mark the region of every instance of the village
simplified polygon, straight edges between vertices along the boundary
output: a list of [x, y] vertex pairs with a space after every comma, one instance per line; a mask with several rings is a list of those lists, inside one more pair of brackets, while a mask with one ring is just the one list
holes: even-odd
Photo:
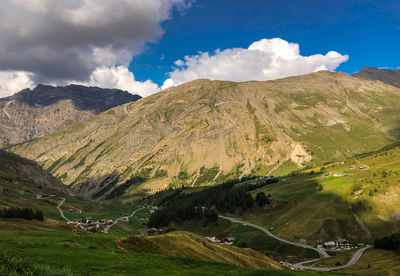
[[[93, 220], [92, 217], [87, 217], [84, 219], [76, 219], [72, 221], [68, 221], [66, 225], [71, 225], [79, 228], [86, 231], [96, 231], [96, 229], [103, 229], [108, 226], [113, 224], [114, 222], [113, 220], [109, 219], [103, 219], [96, 221]], [[100, 231], [103, 232], [103, 230]]]
[[336, 251], [342, 251], [365, 247], [365, 245], [361, 243], [360, 243], [356, 245], [350, 244], [349, 241], [348, 241], [344, 239], [339, 239], [336, 241], [326, 241], [318, 245], [317, 246], [318, 249], [322, 249], [323, 248], [327, 250]]

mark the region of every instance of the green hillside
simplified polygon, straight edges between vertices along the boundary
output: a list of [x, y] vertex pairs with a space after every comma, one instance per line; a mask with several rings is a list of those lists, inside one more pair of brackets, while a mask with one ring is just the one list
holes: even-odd
[[14, 231], [0, 230], [0, 272], [4, 275], [19, 275], [10, 273], [17, 270], [23, 275], [110, 275], [217, 275], [299, 275], [299, 273], [279, 270], [259, 270], [251, 268], [213, 262], [208, 262], [190, 259], [138, 253], [130, 254], [116, 247], [120, 236], [95, 234], [88, 233], [56, 230], [24, 231]]
[[396, 140], [399, 136], [398, 120], [400, 97], [400, 89], [380, 82], [358, 79], [347, 74], [323, 71], [302, 76], [282, 79], [274, 81], [237, 83], [221, 81], [198, 80], [168, 89], [144, 99], [112, 109], [71, 127], [21, 145], [14, 146], [9, 150], [36, 161], [64, 183], [70, 185], [83, 194], [98, 199], [111, 199], [124, 194], [132, 194], [139, 197], [170, 186], [196, 186], [219, 183], [227, 179], [250, 174], [265, 174], [282, 175], [305, 166], [316, 166], [331, 160], [338, 160], [360, 153], [377, 149]]
[[254, 250], [212, 243], [204, 238], [188, 232], [179, 232], [177, 233], [167, 234], [159, 236], [142, 237], [138, 236], [134, 236], [127, 239], [124, 239], [119, 242], [119, 247], [131, 252], [140, 253], [149, 253], [168, 256], [182, 257], [212, 262], [230, 263], [236, 265], [257, 268], [267, 268], [280, 270], [284, 269], [280, 264], [270, 259], [264, 255]]
[[384, 150], [349, 159], [314, 169], [307, 170], [293, 176], [285, 177], [286, 180], [252, 191], [253, 197], [260, 191], [272, 195], [272, 204], [265, 210], [244, 215], [245, 219], [270, 227], [274, 227], [277, 235], [293, 240], [306, 239], [309, 243], [314, 244], [319, 241], [341, 238], [346, 238], [353, 241], [367, 241], [371, 242], [373, 238], [377, 238], [398, 230], [400, 226], [400, 147], [395, 145], [392, 149]]

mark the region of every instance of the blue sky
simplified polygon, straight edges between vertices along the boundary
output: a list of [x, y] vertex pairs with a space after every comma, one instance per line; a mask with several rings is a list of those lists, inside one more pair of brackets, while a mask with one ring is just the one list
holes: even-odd
[[[265, 38], [273, 38], [278, 37], [290, 42], [299, 43], [301, 55], [306, 56], [320, 53], [324, 54], [332, 50], [349, 55], [349, 60], [341, 64], [335, 71], [343, 71], [352, 74], [366, 65], [396, 69], [400, 66], [399, 48], [400, 44], [400, 1], [345, 1], [341, 0], [331, 1], [304, 0], [300, 1], [272, 1], [252, 0], [248, 1], [234, 0], [199, 0], [183, 15], [175, 11], [172, 20], [165, 21], [162, 25], [165, 32], [158, 42], [149, 44], [143, 53], [133, 59], [130, 68], [137, 80], [143, 81], [149, 79], [161, 85], [168, 76], [174, 61], [182, 58], [186, 55], [193, 55], [200, 51], [212, 52], [216, 49], [224, 49], [236, 47], [246, 48], [253, 42]], [[159, 59], [164, 55], [164, 60]]]

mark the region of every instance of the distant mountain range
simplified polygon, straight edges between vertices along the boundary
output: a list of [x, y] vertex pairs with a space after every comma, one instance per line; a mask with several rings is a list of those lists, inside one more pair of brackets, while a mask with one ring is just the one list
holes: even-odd
[[38, 85], [34, 90], [26, 89], [19, 92], [12, 96], [4, 98], [0, 98], [0, 147], [6, 145], [19, 143], [27, 141], [37, 137], [47, 135], [57, 130], [89, 118], [94, 115], [116, 106], [135, 101], [141, 98], [140, 96], [116, 89], [105, 89], [94, 87], [88, 87], [77, 85], [72, 85], [65, 87], [55, 87], [43, 85]]
[[47, 136], [10, 148], [15, 152], [27, 158], [35, 160], [60, 180], [87, 195], [97, 198], [111, 198], [128, 193], [141, 195], [171, 186], [195, 186], [218, 183], [230, 178], [235, 178], [250, 174], [257, 175], [283, 175], [295, 170], [377, 149], [400, 138], [400, 127], [398, 117], [400, 106], [400, 89], [384, 83], [356, 78], [344, 73], [322, 71], [316, 73], [272, 81], [239, 83], [224, 81], [196, 80], [179, 86], [170, 88], [137, 102], [117, 107]]
[[378, 80], [391, 85], [395, 86], [400, 87], [400, 69], [396, 70], [382, 69], [374, 68], [376, 67], [365, 66], [362, 70], [357, 73], [354, 74], [354, 76], [362, 79], [373, 80]]

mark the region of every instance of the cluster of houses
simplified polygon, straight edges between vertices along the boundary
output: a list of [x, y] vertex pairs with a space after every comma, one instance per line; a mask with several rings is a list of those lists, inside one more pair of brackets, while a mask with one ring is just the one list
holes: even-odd
[[213, 237], [204, 237], [208, 240], [214, 243], [218, 243], [228, 245], [232, 245], [235, 240], [235, 238], [233, 237], [227, 237], [222, 240], [217, 239], [215, 236], [211, 236]]
[[87, 217], [84, 219], [76, 219], [72, 221], [68, 221], [67, 223], [68, 225], [72, 225], [86, 231], [91, 231], [95, 229], [104, 228], [109, 225], [111, 225], [113, 224], [113, 220], [108, 219], [104, 219], [97, 221], [95, 221], [91, 218], [93, 217]]
[[[344, 239], [339, 239], [336, 241], [329, 241], [323, 242], [322, 247], [329, 250], [347, 250], [352, 249], [352, 247], [348, 241]], [[318, 246], [321, 247], [321, 246], [322, 245]]]

